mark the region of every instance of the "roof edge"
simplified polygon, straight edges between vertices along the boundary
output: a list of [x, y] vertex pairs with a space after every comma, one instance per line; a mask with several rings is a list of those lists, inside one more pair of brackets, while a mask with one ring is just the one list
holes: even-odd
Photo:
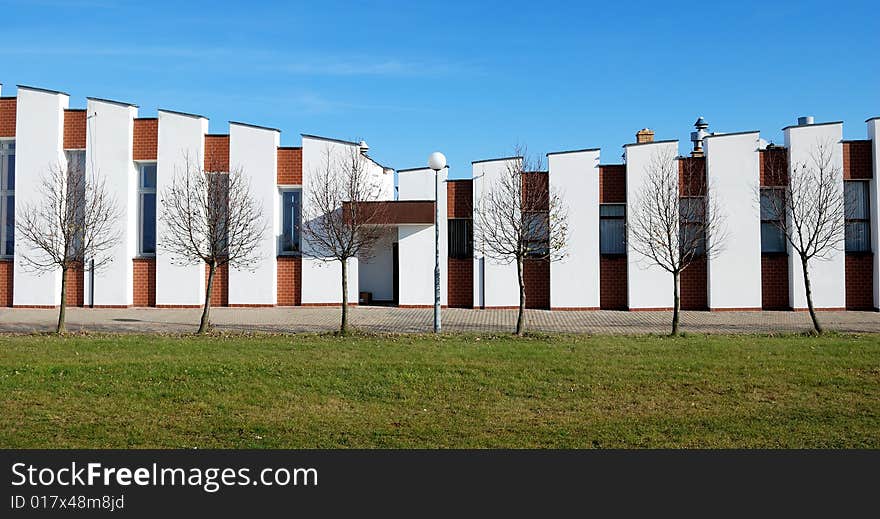
[[818, 123], [799, 125], [790, 125], [782, 128], [782, 132], [783, 131], [795, 128], [804, 128], [820, 126], [833, 125], [843, 124], [843, 121], [833, 121], [831, 122]]
[[635, 146], [639, 146], [655, 144], [660, 144], [677, 143], [679, 142], [676, 138], [671, 140], [667, 140], [653, 141], [641, 143], [633, 143], [625, 144], [621, 147], [625, 148]]
[[93, 97], [86, 97], [87, 100], [91, 101], [95, 101], [113, 104], [129, 107], [139, 108], [138, 105], [130, 103], [101, 98]]
[[247, 127], [257, 129], [273, 131], [281, 133], [280, 129], [241, 122], [237, 121], [229, 121], [228, 124], [230, 125], [234, 125]]
[[506, 157], [487, 159], [477, 160], [471, 162], [472, 166], [474, 164], [490, 162], [503, 161], [514, 160], [518, 160], [516, 159], [522, 160], [524, 156], [509, 156], [511, 157]]
[[31, 86], [19, 84], [15, 86], [19, 89], [23, 89], [36, 91], [46, 93], [60, 95], [70, 96], [70, 94], [66, 92]]
[[166, 109], [159, 108], [156, 112], [162, 112], [177, 115], [195, 118], [203, 119], [207, 120], [207, 118], [202, 115]]
[[588, 152], [601, 151], [601, 148], [587, 148], [585, 149], [569, 150], [554, 152], [550, 152], [546, 153], [546, 156], [566, 154], [580, 153], [584, 152]]

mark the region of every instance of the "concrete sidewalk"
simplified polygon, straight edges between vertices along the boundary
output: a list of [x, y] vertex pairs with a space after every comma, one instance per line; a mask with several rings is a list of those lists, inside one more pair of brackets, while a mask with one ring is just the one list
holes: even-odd
[[[67, 326], [69, 331], [148, 333], [188, 333], [197, 330], [201, 310], [197, 309], [162, 309], [150, 308], [104, 309], [68, 308]], [[668, 333], [671, 312], [575, 311], [555, 311], [529, 310], [526, 317], [527, 327], [533, 331], [602, 334]], [[233, 331], [290, 332], [309, 332], [332, 331], [338, 327], [340, 309], [321, 307], [278, 307], [274, 308], [212, 308], [212, 321], [216, 329]], [[684, 311], [682, 315], [682, 331], [697, 333], [801, 332], [812, 329], [807, 312], [704, 312]], [[432, 328], [432, 310], [379, 307], [357, 307], [350, 311], [350, 322], [353, 327], [367, 332], [430, 332]], [[514, 330], [516, 310], [489, 310], [443, 309], [443, 330], [450, 332], [508, 332]], [[58, 310], [1, 308], [0, 313], [0, 332], [29, 332], [54, 330]], [[826, 329], [844, 332], [880, 332], [880, 312], [822, 312], [819, 317]]]

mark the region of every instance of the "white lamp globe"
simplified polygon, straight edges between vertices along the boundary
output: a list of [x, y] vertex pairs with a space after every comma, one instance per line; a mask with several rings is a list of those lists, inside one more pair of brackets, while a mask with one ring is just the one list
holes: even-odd
[[429, 157], [428, 162], [429, 168], [435, 171], [438, 171], [445, 168], [447, 164], [446, 158], [444, 154], [440, 152], [433, 152]]

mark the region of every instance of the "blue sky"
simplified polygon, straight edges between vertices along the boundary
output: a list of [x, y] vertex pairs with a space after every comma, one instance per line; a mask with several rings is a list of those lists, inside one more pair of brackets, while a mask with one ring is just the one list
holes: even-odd
[[0, 39], [0, 79], [8, 96], [16, 83], [63, 90], [72, 94], [71, 106], [84, 106], [86, 95], [138, 103], [142, 117], [153, 115], [158, 107], [198, 113], [209, 117], [211, 132], [226, 133], [228, 119], [281, 128], [283, 145], [299, 145], [301, 132], [369, 142], [375, 159], [394, 168], [421, 167], [432, 150], [445, 151], [454, 177], [470, 176], [470, 161], [509, 155], [518, 142], [536, 153], [601, 146], [603, 163], [620, 162], [621, 147], [642, 127], [654, 128], [658, 139], [681, 139], [684, 152], [692, 122], [701, 114], [715, 131], [761, 130], [763, 138], [782, 142], [782, 129], [801, 115], [814, 115], [817, 121], [845, 120], [845, 138], [865, 138], [865, 118], [880, 115], [880, 11], [873, 2], [607, 2], [592, 6], [589, 2], [220, 2], [77, 0], [0, 1], [4, 21]]

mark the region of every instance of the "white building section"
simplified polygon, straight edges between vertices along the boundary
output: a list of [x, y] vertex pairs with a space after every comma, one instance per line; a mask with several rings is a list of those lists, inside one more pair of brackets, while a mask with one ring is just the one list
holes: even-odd
[[724, 242], [720, 253], [709, 257], [707, 266], [708, 304], [710, 309], [760, 309], [762, 304], [761, 283], [761, 243], [760, 210], [758, 201], [760, 181], [759, 131], [708, 136], [703, 139], [706, 156], [706, 179], [709, 196], [714, 199], [724, 221]]
[[202, 166], [204, 158], [204, 137], [208, 130], [208, 120], [201, 116], [162, 110], [158, 110], [157, 184], [156, 302], [156, 306], [195, 306], [203, 304], [205, 285], [205, 264], [184, 264], [172, 257], [163, 244], [164, 238], [168, 232], [162, 220], [165, 209], [161, 201], [164, 192], [172, 183], [175, 175], [185, 175], [187, 162], [191, 162], [191, 167], [198, 168]]
[[878, 184], [878, 175], [880, 175], [880, 117], [875, 117], [867, 120], [867, 135], [871, 142], [873, 175], [869, 184], [870, 210], [871, 245], [873, 253], [873, 304], [875, 309], [880, 308], [880, 184]]
[[[63, 151], [64, 110], [68, 107], [69, 97], [63, 93], [18, 85], [17, 100], [15, 177], [15, 202], [17, 215], [28, 205], [37, 205], [42, 202], [41, 183], [53, 168], [66, 168], [66, 161]], [[25, 257], [40, 257], [38, 252], [29, 248], [16, 229], [14, 253], [14, 281], [13, 294], [14, 304], [18, 306], [57, 306], [60, 302], [61, 271], [45, 272], [35, 272], [26, 265]]]
[[[831, 168], [835, 169], [839, 177], [838, 182], [841, 194], [843, 190], [842, 123], [807, 124], [784, 128], [785, 144], [789, 151], [789, 172], [804, 164], [815, 172], [816, 166], [813, 158], [819, 145], [826, 146], [831, 152]], [[845, 284], [845, 257], [842, 235], [839, 250], [832, 251], [826, 258], [814, 258], [808, 263], [814, 307], [824, 309], [843, 309], [846, 303]], [[790, 305], [795, 309], [806, 309], [807, 305], [802, 267], [799, 256], [789, 248]], [[843, 221], [844, 215], [842, 210], [836, 217]]]
[[[652, 264], [651, 260], [634, 249], [629, 235], [627, 241], [628, 265], [627, 263], [628, 282], [627, 295], [629, 308], [638, 310], [672, 308], [673, 304], [673, 275], [660, 267]], [[678, 153], [678, 141], [659, 141], [639, 144], [629, 144], [625, 146], [626, 176], [626, 191], [628, 208], [627, 215], [627, 227], [633, 214], [632, 208], [639, 198], [653, 162], [660, 160], [673, 162], [668, 166], [678, 168], [675, 158]]]
[[522, 157], [514, 157], [472, 162], [474, 223], [474, 305], [485, 308], [502, 307], [515, 307], [519, 305], [519, 286], [515, 262], [506, 262], [486, 255], [485, 244], [478, 242], [480, 220], [478, 216], [479, 212], [485, 210], [482, 202], [486, 194], [497, 188], [497, 184], [502, 175], [507, 174], [509, 166], [512, 162], [522, 161]]
[[549, 180], [550, 195], [558, 194], [567, 211], [569, 223], [565, 258], [550, 263], [550, 284], [551, 308], [578, 309], [596, 309], [600, 307], [599, 238], [599, 149], [552, 153], [548, 154]]
[[[406, 306], [430, 306], [434, 304], [434, 271], [435, 257], [434, 226], [414, 225], [400, 225], [398, 230], [399, 270], [399, 304]], [[448, 282], [447, 270], [448, 260], [447, 195], [448, 168], [439, 171], [437, 185], [437, 208], [439, 217], [439, 249], [441, 284], [441, 305], [448, 305]], [[402, 201], [425, 200], [434, 201], [435, 175], [433, 170], [425, 168], [398, 172], [398, 199]], [[425, 238], [424, 228], [429, 230], [430, 242], [427, 248], [423, 242]], [[426, 281], [430, 292], [425, 292]]]
[[[85, 302], [97, 306], [130, 306], [133, 301], [133, 269], [132, 258], [136, 255], [137, 245], [138, 206], [136, 197], [138, 181], [138, 172], [135, 166], [132, 147], [134, 119], [139, 109], [134, 105], [99, 99], [89, 98], [87, 102], [86, 143], [86, 166], [87, 178], [99, 178], [104, 181], [108, 194], [116, 201], [119, 217], [113, 225], [120, 239], [109, 253], [112, 261], [92, 276], [85, 272]], [[90, 293], [95, 297], [90, 301]], [[95, 282], [90, 286], [92, 278]]]
[[265, 228], [262, 238], [255, 252], [260, 258], [252, 270], [228, 268], [228, 296], [230, 305], [275, 305], [277, 301], [277, 245], [280, 232], [279, 205], [279, 194], [276, 186], [277, 176], [277, 149], [280, 143], [280, 134], [279, 130], [231, 122], [229, 130], [229, 164], [231, 172], [239, 171], [250, 181], [250, 190], [255, 202], [263, 207], [263, 224]]

